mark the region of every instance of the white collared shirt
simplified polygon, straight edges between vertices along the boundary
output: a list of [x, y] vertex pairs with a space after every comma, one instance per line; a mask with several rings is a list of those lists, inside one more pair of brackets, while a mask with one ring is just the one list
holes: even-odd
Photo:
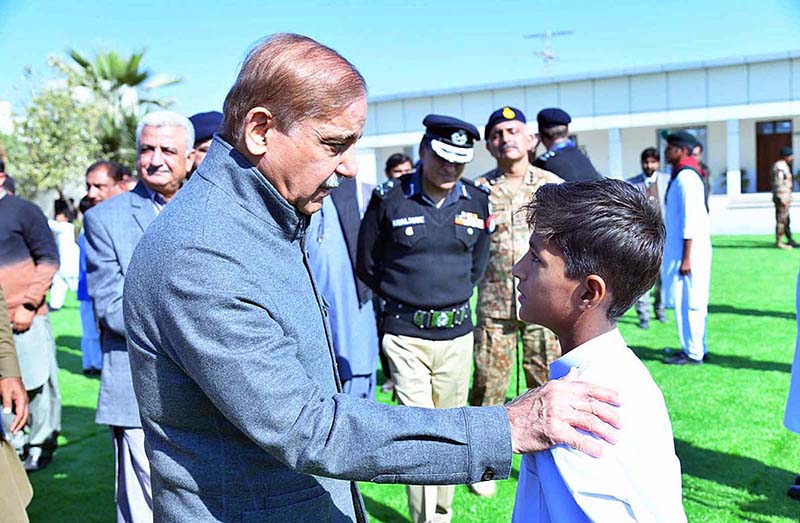
[[642, 363], [627, 346], [617, 328], [578, 346], [550, 365], [551, 379], [559, 379], [576, 367], [580, 381], [601, 385], [617, 390], [623, 403], [620, 409], [623, 424], [617, 445], [604, 445], [602, 458], [594, 458], [564, 445], [523, 457], [512, 521], [516, 523], [585, 522], [652, 522], [677, 523], [686, 522], [682, 501], [680, 462], [675, 454], [671, 425], [661, 392]]

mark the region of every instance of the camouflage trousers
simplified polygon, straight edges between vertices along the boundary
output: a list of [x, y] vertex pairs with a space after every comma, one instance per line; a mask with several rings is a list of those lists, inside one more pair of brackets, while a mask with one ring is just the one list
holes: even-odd
[[654, 306], [657, 316], [663, 317], [665, 309], [665, 306], [662, 299], [662, 286], [661, 275], [659, 274], [654, 285], [653, 289], [647, 291], [636, 301], [635, 308], [639, 320], [645, 322], [649, 322], [650, 318], [650, 302], [651, 290], [654, 290]]
[[549, 363], [560, 357], [560, 345], [556, 336], [549, 330], [537, 325], [529, 325], [517, 320], [505, 320], [479, 317], [477, 326], [474, 331], [475, 342], [473, 354], [474, 368], [472, 388], [470, 395], [470, 404], [474, 406], [501, 405], [505, 402], [511, 372], [520, 337], [523, 345], [523, 356], [522, 365], [528, 388], [535, 388], [545, 383], [549, 377]]
[[791, 203], [777, 198], [774, 199], [776, 218], [776, 238], [779, 243], [785, 234], [790, 243], [792, 240], [792, 235], [790, 227], [790, 209]]

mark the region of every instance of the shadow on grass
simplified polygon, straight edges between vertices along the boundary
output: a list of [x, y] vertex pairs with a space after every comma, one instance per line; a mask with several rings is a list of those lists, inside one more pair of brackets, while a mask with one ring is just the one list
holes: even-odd
[[786, 491], [796, 475], [790, 471], [766, 465], [754, 459], [696, 447], [692, 443], [682, 440], [675, 440], [676, 452], [680, 459], [683, 473], [695, 477], [739, 490], [743, 490], [758, 498], [754, 500], [738, 500], [732, 492], [700, 491], [690, 491], [687, 496], [691, 501], [709, 506], [717, 506], [721, 503], [735, 503], [742, 512], [790, 518], [796, 518], [798, 514], [797, 502], [791, 501], [786, 495]]
[[391, 507], [373, 499], [367, 496], [363, 496], [365, 507], [370, 516], [377, 518], [387, 523], [405, 523], [410, 521], [408, 517]]
[[793, 312], [777, 311], [769, 311], [763, 310], [738, 308], [730, 305], [710, 304], [708, 308], [709, 313], [735, 314], [739, 315], [763, 317], [772, 317], [784, 319], [795, 320], [797, 315]]
[[731, 242], [723, 240], [717, 240], [715, 239], [712, 244], [712, 249], [764, 249], [777, 250], [774, 241], [759, 241], [755, 240], [751, 241], [739, 241]]
[[617, 320], [618, 325], [619, 324], [623, 324], [638, 325], [638, 318], [634, 317], [624, 316]]
[[[57, 354], [59, 369], [78, 375], [83, 375], [83, 367], [82, 358], [80, 355], [80, 337], [68, 335], [61, 335], [56, 338]], [[87, 379], [99, 379], [99, 376], [91, 376]], [[64, 347], [72, 350], [64, 350]], [[74, 351], [78, 351], [76, 355]]]
[[[704, 365], [712, 365], [722, 367], [740, 369], [746, 369], [764, 371], [773, 371], [791, 373], [791, 364], [785, 363], [767, 361], [755, 360], [739, 356], [726, 355], [709, 352], [708, 360]], [[663, 350], [640, 346], [632, 346], [630, 347], [639, 358], [644, 361], [661, 361], [665, 358]]]
[[34, 490], [34, 497], [27, 510], [32, 523], [57, 521], [67, 523], [95, 523], [113, 521], [115, 517], [114, 494], [114, 454], [108, 427], [94, 425], [94, 409], [66, 406], [62, 409], [62, 436], [67, 441], [59, 446], [50, 465], [46, 468], [31, 475], [30, 479]]

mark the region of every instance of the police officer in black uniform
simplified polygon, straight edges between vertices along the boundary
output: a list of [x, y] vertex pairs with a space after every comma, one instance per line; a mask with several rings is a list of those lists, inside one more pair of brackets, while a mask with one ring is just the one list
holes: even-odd
[[569, 114], [558, 108], [547, 108], [540, 111], [537, 116], [540, 140], [547, 150], [533, 162], [534, 166], [550, 171], [566, 181], [601, 179], [603, 178], [594, 167], [590, 161], [575, 145], [569, 138], [569, 130], [568, 125], [571, 121]]
[[[423, 121], [426, 131], [419, 147], [420, 162], [415, 171], [377, 187], [362, 222], [359, 235], [357, 271], [360, 278], [386, 301], [383, 317], [383, 348], [388, 358], [398, 399], [401, 404], [434, 408], [452, 408], [466, 405], [473, 345], [473, 328], [469, 303], [474, 288], [485, 272], [489, 251], [489, 211], [488, 190], [461, 178], [465, 164], [473, 159], [473, 143], [481, 138], [472, 124], [448, 116], [428, 115]], [[450, 515], [454, 487], [408, 486], [409, 506], [413, 522], [432, 521], [435, 515]]]

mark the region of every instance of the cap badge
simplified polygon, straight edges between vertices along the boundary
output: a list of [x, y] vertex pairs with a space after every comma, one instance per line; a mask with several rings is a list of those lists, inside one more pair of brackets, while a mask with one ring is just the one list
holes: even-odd
[[516, 113], [509, 107], [505, 107], [502, 111], [502, 115], [505, 119], [510, 120], [514, 119], [516, 117]]
[[468, 137], [465, 131], [460, 129], [451, 135], [451, 140], [454, 145], [461, 146], [466, 145], [467, 141], [468, 141]]

